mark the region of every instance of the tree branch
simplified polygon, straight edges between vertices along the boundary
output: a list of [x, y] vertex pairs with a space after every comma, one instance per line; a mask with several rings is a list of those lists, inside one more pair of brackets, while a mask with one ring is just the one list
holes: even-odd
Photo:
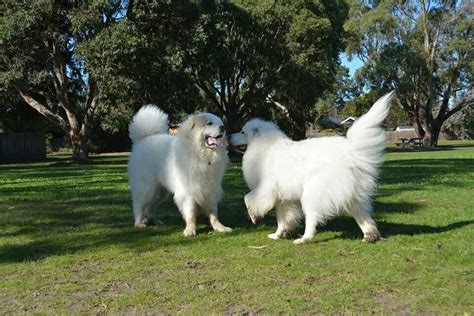
[[283, 105], [279, 102], [275, 100], [270, 96], [267, 96], [266, 101], [271, 104], [272, 104], [282, 111], [285, 116], [290, 119], [291, 119], [289, 112], [286, 106]]
[[217, 95], [211, 91], [204, 80], [202, 80], [195, 75], [193, 75], [194, 80], [196, 85], [200, 90], [204, 92], [204, 93], [210, 101], [214, 103], [218, 109], [222, 112], [224, 111], [222, 104], [217, 100], [216, 96]]
[[472, 95], [467, 95], [461, 100], [457, 103], [457, 105], [447, 112], [445, 116], [443, 121], [445, 121], [454, 114], [459, 111], [463, 108], [473, 104], [474, 103], [474, 99]]
[[65, 119], [59, 115], [53, 112], [45, 106], [33, 98], [28, 91], [24, 88], [17, 85], [16, 84], [15, 88], [20, 94], [24, 101], [28, 104], [39, 113], [43, 116], [56, 124], [58, 124], [61, 128], [66, 129], [68, 125]]

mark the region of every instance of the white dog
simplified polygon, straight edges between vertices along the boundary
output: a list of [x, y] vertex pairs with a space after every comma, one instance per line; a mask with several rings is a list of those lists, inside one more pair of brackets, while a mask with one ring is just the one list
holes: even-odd
[[305, 217], [305, 231], [303, 236], [293, 242], [298, 244], [312, 241], [316, 231], [316, 227], [340, 211], [344, 211], [354, 217], [363, 232], [365, 241], [374, 242], [382, 238], [371, 216], [372, 211], [371, 196], [374, 192], [379, 168], [383, 161], [383, 153], [385, 146], [385, 136], [381, 124], [388, 114], [390, 101], [394, 96], [393, 92], [379, 99], [366, 114], [359, 118], [348, 131], [346, 138], [338, 136], [309, 139], [297, 142], [292, 141], [273, 123], [257, 119], [252, 119], [244, 125], [241, 133], [232, 134], [230, 142], [234, 147], [245, 151], [242, 167], [245, 179], [251, 191], [244, 197], [250, 218], [254, 222], [275, 207], [278, 225], [277, 231], [268, 237], [276, 240], [296, 228], [303, 213]]
[[157, 107], [150, 105], [141, 108], [129, 125], [129, 135], [133, 142], [133, 146], [128, 165], [129, 182], [132, 196], [133, 209], [136, 227], [143, 227], [154, 222], [153, 210], [167, 197], [169, 191], [174, 194], [174, 200], [180, 211], [186, 223], [185, 236], [196, 236], [196, 218], [199, 213], [209, 216], [211, 225], [216, 232], [231, 232], [230, 228], [224, 226], [218, 219], [217, 205], [223, 193], [221, 183], [227, 162], [225, 129], [221, 119], [211, 113], [203, 113], [191, 116], [182, 124], [176, 137], [168, 135], [168, 116]]

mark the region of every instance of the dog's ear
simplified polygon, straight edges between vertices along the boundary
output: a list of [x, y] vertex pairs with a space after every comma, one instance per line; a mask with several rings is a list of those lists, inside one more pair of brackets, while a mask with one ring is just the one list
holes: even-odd
[[191, 115], [183, 122], [179, 128], [178, 132], [178, 136], [186, 138], [188, 138], [190, 137], [193, 130], [196, 126], [196, 121], [197, 123], [196, 117], [197, 119], [196, 115]]
[[260, 136], [260, 132], [258, 127], [256, 127], [252, 129], [252, 135], [255, 136]]

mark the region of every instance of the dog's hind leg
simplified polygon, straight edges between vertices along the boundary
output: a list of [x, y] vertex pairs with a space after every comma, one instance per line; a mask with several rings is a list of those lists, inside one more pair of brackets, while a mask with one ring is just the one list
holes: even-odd
[[156, 193], [153, 187], [146, 190], [137, 190], [134, 192], [132, 192], [132, 200], [133, 210], [135, 221], [135, 227], [143, 228], [152, 223], [149, 217], [153, 210], [156, 203]]
[[362, 231], [364, 235], [363, 241], [372, 243], [377, 241], [381, 239], [381, 235], [378, 229], [376, 224], [371, 216], [372, 212], [372, 205], [369, 199], [367, 199], [361, 202], [356, 201], [351, 204], [347, 211], [356, 221]]
[[147, 224], [152, 225], [159, 225], [163, 224], [163, 222], [157, 219], [155, 215], [155, 212], [157, 208], [168, 196], [168, 192], [164, 187], [160, 186], [156, 188], [156, 189], [153, 200], [150, 203], [150, 207], [146, 207], [144, 214]]

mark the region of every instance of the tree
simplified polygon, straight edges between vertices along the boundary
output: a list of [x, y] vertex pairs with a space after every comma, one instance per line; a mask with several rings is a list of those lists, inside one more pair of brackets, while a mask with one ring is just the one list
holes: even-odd
[[282, 69], [278, 75], [278, 84], [272, 98], [287, 106], [288, 117], [293, 124], [293, 139], [301, 139], [305, 138], [306, 122], [314, 122], [317, 107], [315, 105], [318, 99], [323, 98], [326, 91], [332, 91], [337, 80], [343, 77], [340, 66], [339, 55], [343, 47], [343, 41], [344, 34], [343, 25], [347, 15], [347, 8], [345, 2], [339, 1], [316, 1], [312, 2], [302, 1], [294, 1], [291, 10], [286, 10], [292, 13], [287, 33], [284, 38], [289, 58], [282, 65]]
[[304, 137], [305, 123], [311, 119], [308, 109], [314, 106], [315, 101], [335, 78], [335, 69], [338, 64], [338, 55], [342, 47], [342, 27], [345, 16], [345, 7], [342, 1], [300, 1], [284, 2], [236, 0], [205, 4], [200, 7], [200, 16], [193, 29], [192, 41], [186, 43], [186, 60], [192, 77], [208, 102], [210, 107], [216, 109], [219, 114], [225, 117], [230, 131], [235, 131], [242, 122], [252, 116], [268, 117], [273, 112], [269, 108], [278, 110], [291, 120], [293, 127], [293, 137], [298, 138]]
[[73, 161], [87, 161], [88, 153], [87, 143], [98, 104], [98, 93], [96, 80], [88, 70], [86, 63], [77, 53], [77, 46], [82, 42], [87, 41], [96, 36], [103, 29], [117, 20], [116, 14], [121, 8], [121, 1], [93, 1], [88, 4], [78, 1], [36, 1], [30, 2], [4, 1], [1, 9], [3, 13], [0, 20], [0, 38], [2, 45], [0, 52], [0, 62], [2, 66], [0, 78], [0, 89], [4, 94], [14, 89], [26, 103], [47, 119], [61, 128], [68, 134], [73, 150]]
[[470, 109], [463, 109], [453, 115], [447, 120], [443, 126], [443, 130], [442, 131], [448, 135], [448, 137], [455, 139], [472, 139], [474, 135], [473, 123], [472, 116]]
[[[345, 117], [351, 116], [355, 117], [359, 117], [368, 112], [375, 102], [386, 93], [382, 90], [373, 89], [366, 93], [362, 93], [353, 99], [349, 101], [345, 104], [342, 112]], [[407, 124], [410, 120], [407, 113], [397, 104], [393, 104], [390, 109], [389, 113], [385, 121], [385, 125], [387, 129], [394, 129], [398, 126], [402, 126]]]
[[79, 1], [52, 1], [21, 3], [10, 1], [4, 4], [3, 15], [0, 22], [2, 47], [0, 52], [2, 67], [0, 80], [2, 93], [11, 95], [13, 89], [28, 104], [50, 121], [63, 129], [69, 137], [73, 150], [73, 159], [77, 161], [87, 160], [92, 128], [98, 123], [101, 130], [112, 134], [125, 132], [135, 110], [144, 104], [156, 103], [175, 118], [183, 112], [193, 112], [202, 101], [198, 91], [184, 67], [180, 45], [189, 38], [185, 36], [193, 20], [195, 3], [185, 1], [173, 3], [158, 0], [149, 2], [118, 0], [113, 1], [99, 0], [85, 2]]
[[285, 52], [282, 48], [280, 40], [284, 35], [284, 26], [275, 7], [266, 2], [223, 1], [204, 3], [198, 7], [199, 17], [195, 21], [188, 41], [183, 42], [182, 50], [185, 55], [185, 62], [192, 78], [204, 97], [207, 107], [225, 118], [229, 132], [236, 131], [244, 120], [257, 112], [265, 112], [256, 110], [265, 106], [264, 101], [271, 89]]
[[345, 27], [349, 35], [347, 50], [348, 54], [355, 54], [366, 63], [358, 74], [358, 79], [369, 88], [377, 88], [385, 90], [396, 89], [400, 103], [408, 114], [428, 147], [436, 146], [443, 123], [463, 108], [473, 108], [473, 72], [474, 68], [473, 53], [473, 34], [472, 3], [465, 1], [351, 1], [350, 18]]
[[156, 0], [152, 1], [128, 1], [126, 8], [121, 20], [109, 26], [93, 38], [78, 45], [78, 51], [87, 63], [100, 91], [99, 101], [101, 105], [98, 113], [101, 128], [109, 133], [118, 133], [126, 131], [133, 113], [144, 104], [153, 103], [157, 105], [169, 114], [171, 120], [177, 120], [185, 113], [190, 113], [196, 110], [202, 102], [199, 92], [186, 69], [183, 59], [183, 47], [190, 39], [189, 31], [198, 16], [196, 5], [190, 1], [171, 1]]

